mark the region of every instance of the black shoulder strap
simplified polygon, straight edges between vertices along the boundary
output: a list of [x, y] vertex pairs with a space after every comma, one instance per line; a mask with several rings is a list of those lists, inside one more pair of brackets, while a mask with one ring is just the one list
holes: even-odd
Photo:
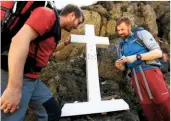
[[35, 40], [34, 41], [40, 42], [46, 39], [47, 38], [51, 37], [52, 35], [55, 39], [57, 45], [61, 38], [61, 33], [60, 24], [59, 17], [57, 9], [53, 9], [56, 15], [56, 19], [53, 27], [50, 32], [47, 33], [42, 36], [40, 36]]
[[61, 39], [61, 31], [60, 24], [60, 20], [58, 12], [56, 8], [54, 8], [54, 9], [56, 16], [56, 20], [53, 30], [52, 28], [52, 33], [56, 40], [57, 45], [58, 43]]
[[132, 31], [134, 39], [135, 37], [136, 39], [136, 41], [146, 49], [149, 50], [145, 44], [144, 43], [142, 39], [138, 36], [137, 32], [145, 29], [141, 27], [137, 27], [139, 28], [136, 28]]

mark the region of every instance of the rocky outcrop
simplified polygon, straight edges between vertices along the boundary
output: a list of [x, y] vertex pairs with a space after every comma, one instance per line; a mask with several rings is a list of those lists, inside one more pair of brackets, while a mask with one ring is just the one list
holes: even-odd
[[107, 25], [106, 30], [107, 28], [106, 33], [107, 31], [107, 36], [109, 36], [115, 34], [116, 21], [111, 19], [111, 21], [110, 19], [107, 23]]
[[154, 2], [147, 2], [147, 4], [150, 4], [154, 10], [156, 14], [156, 19], [158, 27], [158, 32], [159, 30], [158, 36], [165, 39], [169, 42], [170, 42], [170, 5], [169, 1], [158, 1]]
[[156, 21], [156, 16], [155, 12], [152, 7], [148, 4], [146, 5], [144, 5], [143, 10], [143, 15], [145, 19], [144, 23], [145, 21], [145, 26], [147, 26], [147, 27], [153, 35], [158, 35], [158, 29]]

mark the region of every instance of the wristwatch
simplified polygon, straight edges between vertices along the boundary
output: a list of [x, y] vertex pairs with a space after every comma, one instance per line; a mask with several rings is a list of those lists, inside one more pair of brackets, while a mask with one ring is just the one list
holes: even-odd
[[137, 60], [141, 60], [142, 58], [143, 57], [139, 54], [137, 54], [136, 57]]

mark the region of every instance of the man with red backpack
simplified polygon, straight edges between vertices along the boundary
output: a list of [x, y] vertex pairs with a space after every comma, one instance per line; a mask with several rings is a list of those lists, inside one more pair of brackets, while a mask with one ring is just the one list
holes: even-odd
[[[1, 83], [1, 95], [0, 99], [1, 103], [1, 113], [2, 121], [23, 121], [28, 105], [37, 115], [37, 121], [58, 121], [60, 117], [61, 113], [61, 107], [55, 100], [52, 96], [49, 90], [42, 81], [38, 79], [41, 69], [47, 65], [50, 56], [56, 47], [56, 45], [65, 47], [64, 46], [70, 43], [70, 40], [57, 44], [61, 36], [61, 29], [68, 31], [75, 29], [84, 21], [83, 13], [80, 8], [74, 5], [68, 5], [63, 8], [61, 13], [58, 17], [57, 11], [50, 1], [48, 8], [39, 3], [43, 1], [36, 1], [36, 3], [32, 1], [27, 2], [23, 1], [15, 1], [20, 3], [14, 3], [12, 4], [8, 1], [2, 1], [1, 5], [1, 23], [3, 30], [1, 28], [1, 33], [2, 37], [1, 41], [5, 46], [1, 46], [6, 48], [1, 50], [1, 76], [2, 74]], [[14, 14], [17, 8], [22, 9], [16, 14]], [[9, 49], [8, 57], [5, 53], [2, 53]], [[9, 9], [11, 5], [13, 9]]]
[[148, 121], [170, 121], [170, 91], [167, 85], [164, 77], [160, 69], [159, 70], [160, 64], [158, 60], [158, 59], [162, 57], [162, 52], [159, 45], [153, 37], [147, 30], [140, 28], [137, 30], [131, 31], [131, 22], [129, 18], [125, 17], [122, 17], [117, 20], [116, 27], [119, 34], [122, 39], [121, 38], [120, 45], [120, 58], [115, 62], [115, 66], [120, 70], [122, 71], [130, 69], [131, 70], [132, 84], [132, 85], [137, 96], [140, 104]]

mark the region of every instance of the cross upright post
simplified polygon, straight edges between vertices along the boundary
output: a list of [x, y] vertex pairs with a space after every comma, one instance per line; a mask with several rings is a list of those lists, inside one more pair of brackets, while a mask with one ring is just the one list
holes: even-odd
[[96, 113], [107, 112], [122, 110], [128, 110], [129, 108], [128, 104], [124, 101], [125, 100], [119, 99], [115, 100], [115, 99], [104, 101], [101, 100], [100, 87], [99, 82], [99, 78], [97, 60], [97, 56], [96, 47], [104, 48], [109, 46], [109, 41], [108, 37], [101, 37], [95, 36], [94, 26], [92, 25], [85, 25], [85, 35], [71, 35], [71, 42], [74, 44], [86, 44], [86, 62], [87, 82], [87, 92], [88, 102], [69, 103], [65, 104], [62, 110], [62, 116], [70, 116], [79, 115]]

